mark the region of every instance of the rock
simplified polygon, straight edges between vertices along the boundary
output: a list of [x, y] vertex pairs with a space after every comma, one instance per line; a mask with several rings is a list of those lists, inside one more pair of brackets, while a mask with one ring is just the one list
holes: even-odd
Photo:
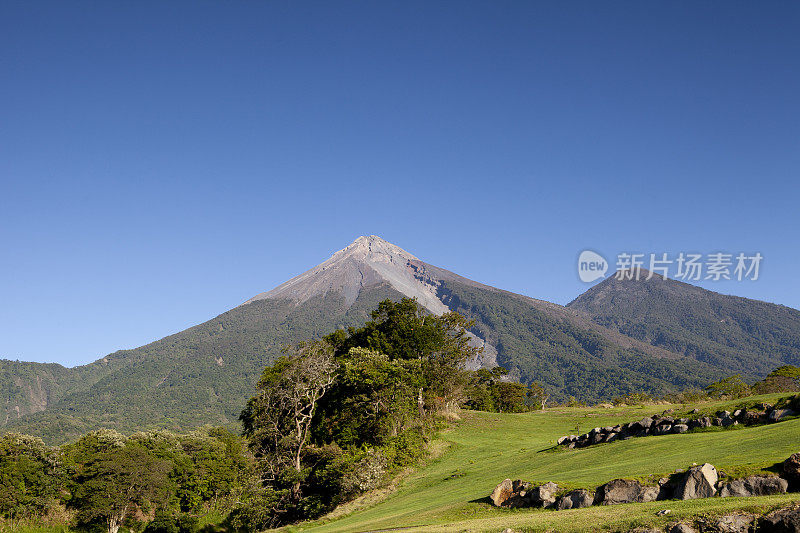
[[556, 508], [559, 510], [574, 509], [588, 507], [592, 505], [594, 500], [594, 495], [588, 491], [583, 489], [579, 489], [566, 494], [559, 498]]
[[700, 425], [699, 427], [704, 428], [710, 427], [712, 424], [712, 420], [709, 416], [706, 416], [699, 418], [698, 421]]
[[736, 409], [732, 414], [733, 417], [737, 419], [741, 417], [744, 413], [744, 410], [740, 409]]
[[662, 435], [669, 434], [672, 430], [672, 426], [670, 425], [663, 425], [656, 427], [656, 428], [653, 432], [654, 435]]
[[673, 417], [665, 416], [658, 419], [657, 425], [661, 426], [662, 425], [670, 425], [674, 424], [675, 420]]
[[722, 424], [720, 424], [724, 427], [729, 427], [734, 425], [738, 425], [738, 421], [731, 417], [726, 417], [728, 418], [722, 418]]
[[783, 477], [793, 484], [800, 484], [800, 453], [795, 453], [788, 458], [783, 462], [782, 469]]
[[768, 403], [760, 403], [753, 406], [754, 411], [755, 410], [762, 411], [767, 411], [771, 409], [772, 409], [772, 405]]
[[726, 410], [724, 410], [716, 412], [716, 417], [719, 418], [728, 418], [732, 415], [731, 414], [730, 412]]
[[698, 533], [695, 529], [689, 525], [684, 523], [679, 523], [671, 526], [668, 530], [669, 533]]
[[796, 412], [790, 409], [775, 409], [769, 413], [768, 420], [770, 422], [777, 422], [785, 418], [792, 416], [796, 416]]
[[727, 515], [720, 517], [713, 522], [716, 531], [720, 533], [748, 533], [755, 520], [754, 516], [737, 514], [735, 515]]
[[787, 507], [789, 508], [780, 509], [768, 514], [761, 519], [759, 523], [759, 531], [763, 531], [773, 533], [795, 533], [800, 532], [800, 508], [796, 507]]
[[663, 510], [659, 510], [656, 514], [658, 516], [664, 516], [672, 512], [671, 511], [670, 509], [661, 509]]
[[672, 433], [679, 434], [685, 433], [689, 430], [689, 426], [685, 424], [677, 424], [673, 426], [672, 427]]
[[646, 432], [649, 428], [653, 426], [653, 421], [651, 417], [646, 417], [639, 421], [633, 422], [630, 425], [630, 429], [632, 433]]
[[561, 445], [569, 443], [570, 441], [568, 436], [561, 436], [557, 441], [557, 445]]
[[767, 419], [767, 413], [758, 411], [753, 411], [747, 410], [742, 417], [742, 422], [747, 425], [755, 425], [759, 424], [766, 423]]
[[687, 418], [679, 418], [675, 420], [676, 425], [677, 424], [681, 424], [686, 425], [689, 423], [689, 419]]
[[595, 502], [604, 505], [611, 505], [623, 503], [642, 502], [647, 502], [656, 500], [659, 493], [659, 487], [643, 486], [637, 481], [620, 479], [616, 479], [599, 487], [595, 496]]
[[715, 417], [717, 418], [712, 419], [712, 425], [717, 426], [722, 426], [722, 421], [723, 419], [719, 417]]
[[698, 408], [695, 408], [691, 410], [690, 413], [694, 414], [698, 414], [700, 412]]
[[497, 485], [491, 494], [490, 498], [495, 506], [500, 507], [513, 495], [513, 483], [511, 479], [506, 479]]
[[619, 433], [618, 433], [613, 432], [608, 434], [605, 440], [605, 442], [612, 442], [618, 439], [619, 437]]
[[773, 476], [752, 476], [747, 478], [733, 481], [727, 483], [720, 489], [720, 497], [744, 497], [786, 493], [788, 488], [788, 482], [784, 479]]
[[716, 484], [718, 480], [718, 474], [716, 468], [708, 462], [700, 466], [694, 466], [687, 471], [683, 478], [677, 485], [675, 489], [675, 497], [684, 500], [710, 497], [716, 494]]
[[557, 483], [549, 482], [539, 486], [529, 488], [526, 492], [526, 497], [530, 505], [536, 507], [550, 507], [554, 505], [556, 501], [556, 493], [558, 489]]

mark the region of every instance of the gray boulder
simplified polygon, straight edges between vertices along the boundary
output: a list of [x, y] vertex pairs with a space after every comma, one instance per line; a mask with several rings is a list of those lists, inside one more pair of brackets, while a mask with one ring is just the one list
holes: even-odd
[[716, 494], [716, 484], [718, 480], [718, 474], [716, 468], [708, 463], [699, 466], [695, 466], [689, 469], [675, 487], [674, 496], [679, 499], [685, 500], [710, 497]]
[[574, 509], [588, 507], [592, 505], [594, 500], [594, 495], [588, 491], [583, 489], [579, 489], [566, 494], [559, 498], [556, 508], [559, 510]]
[[786, 493], [788, 488], [788, 482], [780, 477], [770, 476], [752, 476], [747, 478], [733, 481], [726, 483], [720, 490], [720, 497], [744, 497]]
[[672, 433], [679, 434], [685, 433], [689, 430], [689, 426], [685, 424], [677, 424], [673, 426], [672, 427]]
[[552, 482], [549, 482], [542, 485], [528, 488], [525, 496], [531, 506], [538, 507], [550, 507], [554, 505], [556, 501], [556, 494], [558, 490], [558, 485]]
[[697, 530], [687, 524], [683, 523], [677, 523], [668, 528], [668, 533], [697, 533]]
[[755, 517], [751, 515], [744, 515], [736, 514], [734, 515], [725, 515], [713, 521], [714, 531], [721, 533], [748, 533], [751, 529], [755, 520]]
[[602, 505], [612, 505], [624, 503], [643, 502], [653, 501], [657, 499], [660, 489], [659, 487], [649, 486], [645, 486], [637, 481], [620, 479], [617, 479], [598, 487], [595, 497], [595, 502]]
[[769, 413], [768, 418], [769, 422], [777, 422], [785, 418], [792, 416], [796, 416], [796, 412], [790, 409], [775, 409]]
[[630, 431], [634, 433], [645, 432], [653, 426], [653, 419], [649, 417], [645, 417], [639, 421], [633, 422], [630, 425]]

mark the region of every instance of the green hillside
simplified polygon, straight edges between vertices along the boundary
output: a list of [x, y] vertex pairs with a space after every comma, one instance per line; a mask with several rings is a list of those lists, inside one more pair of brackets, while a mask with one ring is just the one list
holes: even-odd
[[761, 378], [774, 368], [783, 364], [800, 364], [800, 311], [780, 305], [713, 292], [688, 284], [655, 276], [649, 280], [621, 280], [611, 277], [588, 290], [568, 305], [570, 309], [587, 313], [595, 322], [631, 337], [725, 370], [729, 373], [740, 373], [750, 378]]
[[[599, 426], [631, 420], [670, 408], [682, 411], [694, 406], [659, 405], [636, 408], [601, 409], [591, 408], [564, 408], [521, 414], [495, 414], [463, 411], [463, 418], [453, 429], [444, 431], [432, 449], [443, 449], [442, 454], [406, 478], [395, 491], [378, 504], [363, 503], [363, 508], [352, 506], [352, 513], [342, 518], [294, 527], [291, 531], [336, 532], [371, 531], [392, 528], [407, 528], [411, 531], [499, 531], [508, 526], [516, 530], [574, 532], [595, 530], [624, 530], [641, 525], [661, 525], [703, 512], [714, 513], [734, 509], [762, 509], [787, 502], [800, 500], [800, 494], [745, 498], [716, 498], [688, 501], [662, 501], [561, 511], [525, 509], [513, 510], [494, 508], [487, 499], [495, 485], [507, 477], [535, 482], [553, 481], [564, 487], [594, 487], [618, 477], [638, 477], [684, 469], [694, 463], [710, 462], [723, 472], [751, 472], [772, 466], [800, 449], [800, 419], [765, 426], [634, 439], [575, 450], [552, 450], [555, 439], [564, 434]], [[700, 405], [703, 410], [730, 408], [742, 401]], [[667, 517], [656, 517], [655, 511], [669, 508], [671, 512]], [[779, 394], [748, 399], [775, 401]]]
[[[401, 296], [384, 284], [362, 292], [352, 307], [345, 308], [342, 296], [330, 292], [326, 298], [316, 298], [298, 306], [286, 300], [263, 300], [235, 308], [205, 323], [139, 348], [116, 352], [97, 362], [72, 370], [72, 390], [63, 393], [43, 411], [9, 422], [6, 429], [36, 435], [54, 443], [63, 442], [95, 428], [107, 428], [127, 432], [142, 429], [186, 430], [208, 424], [224, 425], [238, 430], [238, 416], [252, 393], [262, 369], [277, 358], [286, 344], [323, 335], [339, 327], [362, 324], [380, 300]], [[37, 365], [32, 372], [43, 368]]]
[[523, 382], [539, 381], [558, 401], [570, 396], [580, 400], [595, 402], [634, 392], [660, 393], [702, 387], [731, 371], [730, 365], [720, 362], [720, 366], [712, 366], [687, 357], [682, 357], [627, 338], [563, 307], [500, 291], [453, 282], [444, 282], [440, 288], [443, 299], [454, 310], [477, 321], [475, 331], [496, 347], [498, 352], [497, 362], [508, 369]]

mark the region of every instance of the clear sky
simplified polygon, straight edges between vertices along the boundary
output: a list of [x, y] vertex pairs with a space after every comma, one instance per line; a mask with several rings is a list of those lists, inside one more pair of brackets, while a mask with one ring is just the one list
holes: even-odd
[[589, 287], [578, 279], [575, 262], [586, 247], [610, 257], [619, 252], [760, 252], [764, 257], [759, 281], [703, 283], [714, 290], [800, 307], [798, 228], [800, 221], [800, 5], [796, 2], [289, 2], [25, 1], [0, 4], [0, 358], [83, 364], [120, 348], [131, 348], [200, 323], [309, 268], [363, 234], [377, 234], [433, 264], [501, 288], [564, 304]]

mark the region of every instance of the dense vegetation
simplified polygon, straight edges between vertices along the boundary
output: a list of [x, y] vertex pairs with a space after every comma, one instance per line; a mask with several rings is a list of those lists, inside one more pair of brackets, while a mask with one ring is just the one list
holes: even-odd
[[[117, 532], [121, 527], [153, 533], [170, 531], [190, 533], [197, 530], [198, 516], [215, 509], [230, 509], [239, 498], [252, 476], [252, 460], [241, 438], [222, 428], [210, 428], [183, 435], [161, 432], [136, 433], [128, 437], [113, 431], [105, 430], [89, 433], [73, 443], [59, 447], [49, 447], [37, 438], [11, 433], [0, 437], [0, 517], [12, 521], [23, 522], [55, 516], [57, 520], [69, 519], [77, 530]], [[147, 524], [155, 517], [155, 524]]]

